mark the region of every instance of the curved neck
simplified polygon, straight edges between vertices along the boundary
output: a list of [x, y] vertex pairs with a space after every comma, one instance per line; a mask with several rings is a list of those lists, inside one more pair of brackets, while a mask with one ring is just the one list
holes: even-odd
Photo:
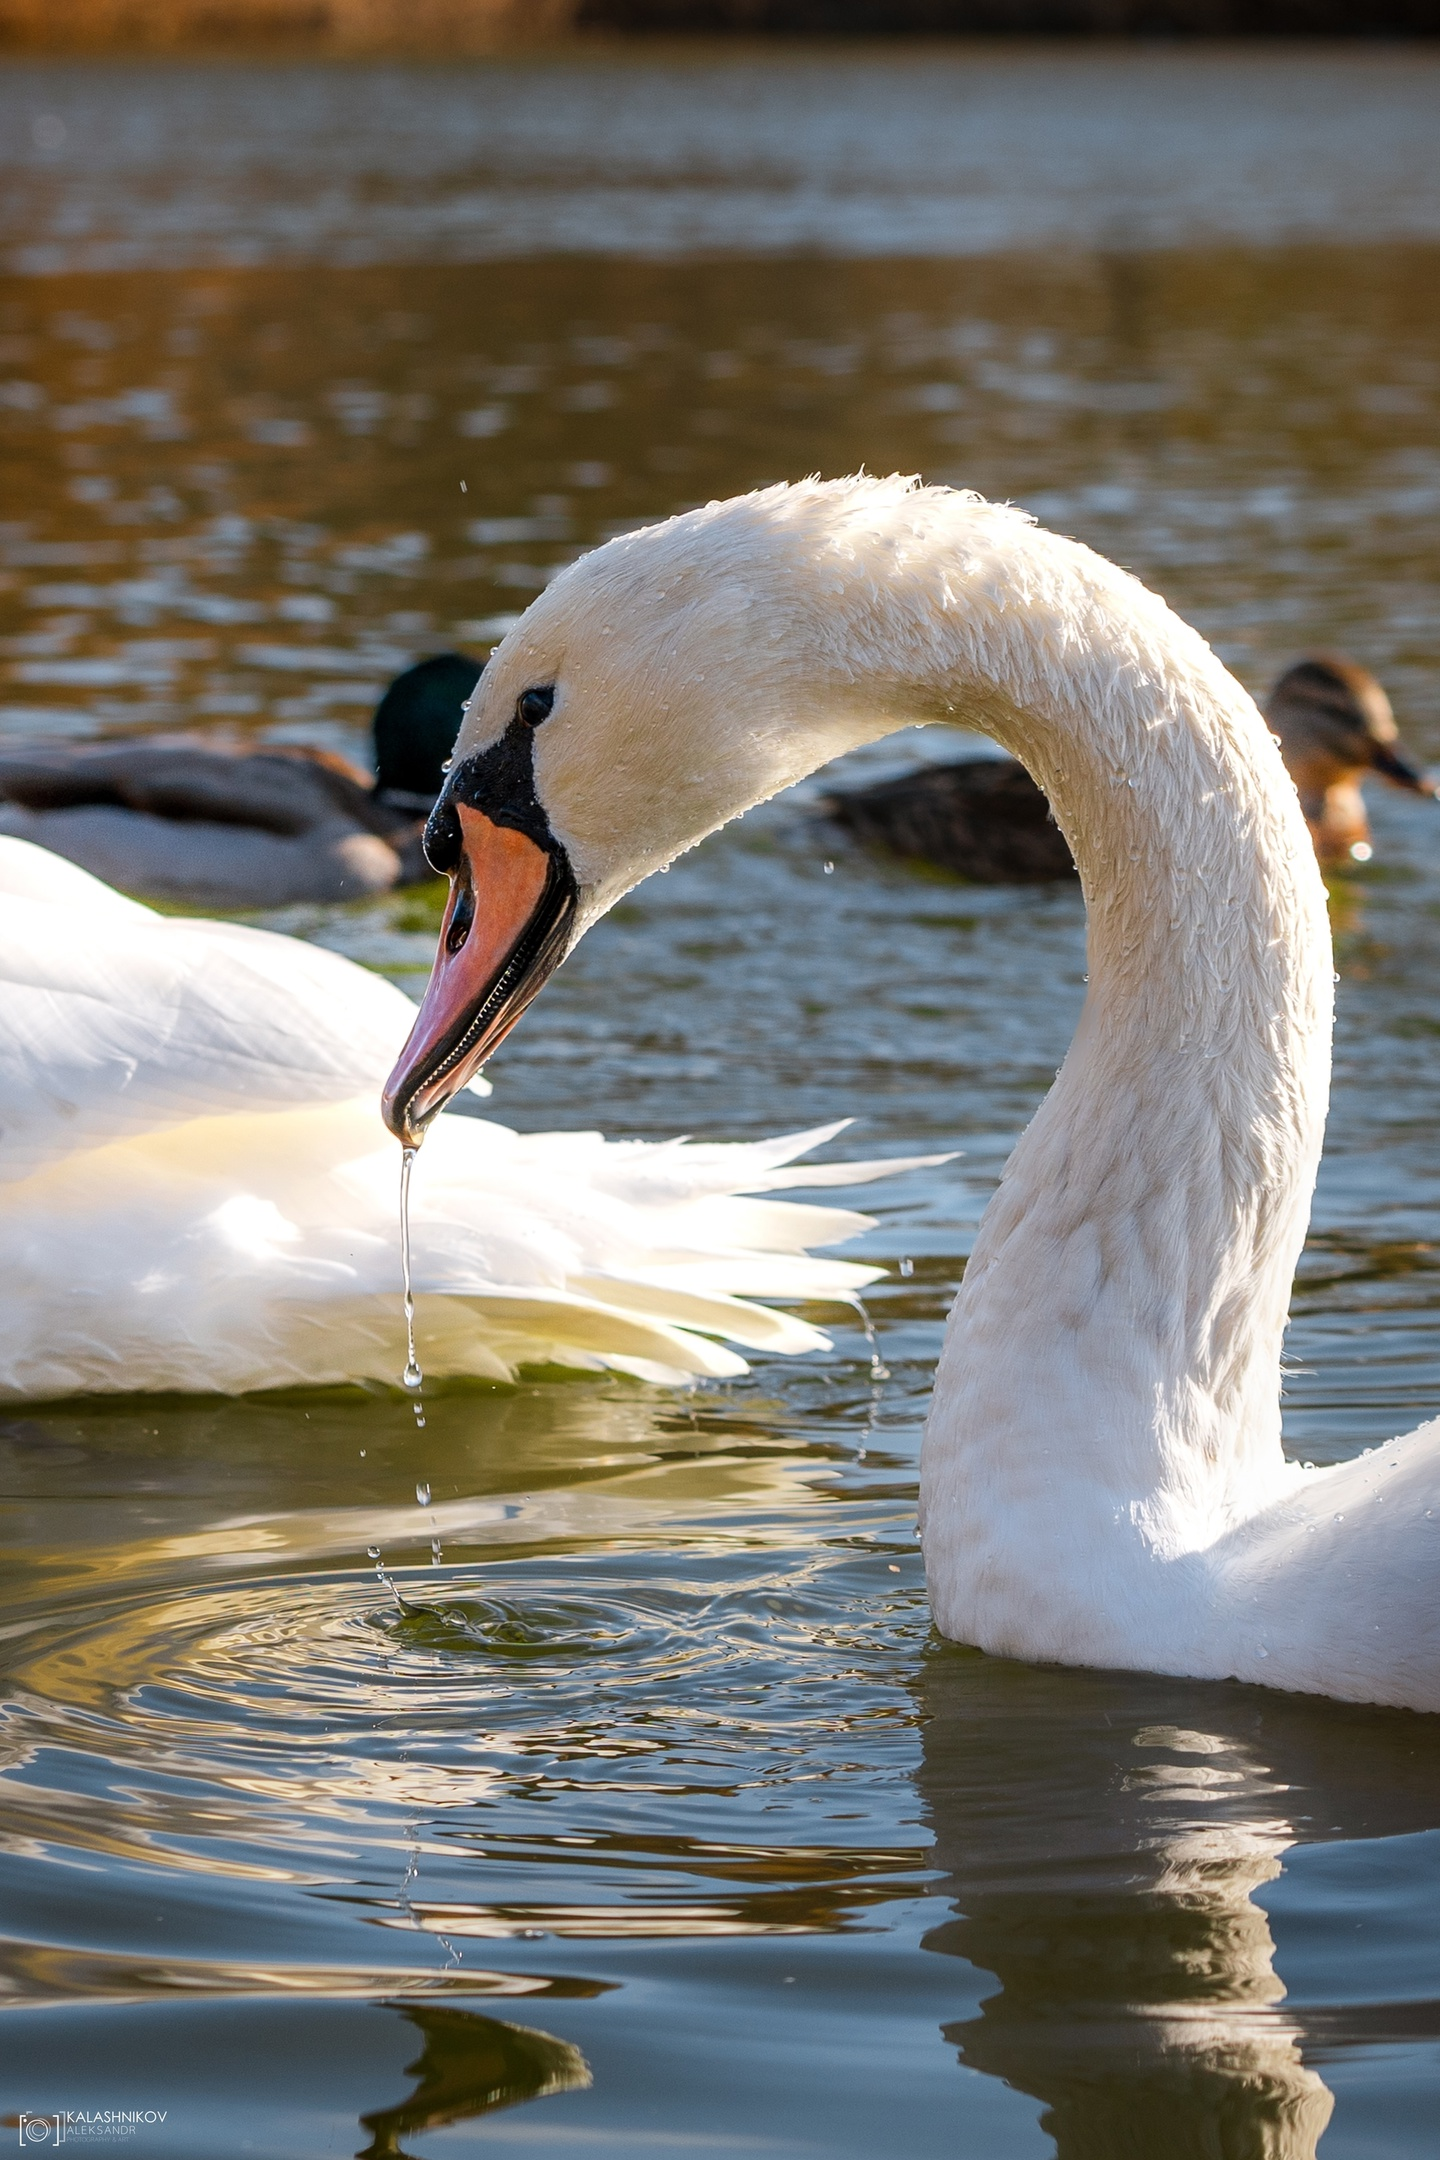
[[1048, 796], [1078, 862], [1088, 909], [1089, 991], [1074, 1041], [1053, 1089], [1015, 1150], [984, 1219], [947, 1338], [926, 1445], [928, 1494], [943, 1486], [962, 1513], [990, 1506], [1091, 1509], [1097, 1535], [1121, 1513], [1151, 1543], [1172, 1551], [1199, 1546], [1267, 1496], [1279, 1475], [1279, 1353], [1322, 1140], [1328, 1092], [1333, 971], [1324, 893], [1296, 794], [1258, 710], [1199, 638], [1135, 581], [1078, 546], [984, 511], [945, 519], [931, 546], [911, 546], [871, 637], [874, 677], [896, 719], [944, 709], [980, 725], [1026, 765]]

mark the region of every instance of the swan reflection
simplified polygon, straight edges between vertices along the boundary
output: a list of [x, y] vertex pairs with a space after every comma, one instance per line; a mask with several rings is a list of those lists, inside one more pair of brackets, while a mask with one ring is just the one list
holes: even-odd
[[918, 1682], [925, 1748], [918, 1780], [955, 1916], [924, 1938], [928, 1950], [961, 1957], [995, 1974], [1000, 1984], [975, 2017], [943, 2029], [962, 2061], [1039, 2099], [1060, 2160], [1312, 2160], [1334, 2105], [1329, 2088], [1304, 2059], [1304, 2015], [1287, 2009], [1267, 1916], [1253, 1894], [1280, 1873], [1285, 1850], [1300, 1841], [1402, 1835], [1440, 1822], [1440, 1721], [1240, 1688], [1127, 1675], [1052, 1673], [945, 1649], [929, 1659]]
[[460, 2008], [428, 2005], [402, 2007], [402, 2015], [419, 2030], [424, 2043], [420, 2055], [406, 2066], [406, 2075], [416, 2080], [413, 2091], [400, 2103], [364, 2114], [359, 2120], [371, 2138], [356, 2160], [406, 2160], [401, 2140], [524, 2102], [589, 2087], [592, 2078], [582, 2055], [574, 2045], [541, 2031], [521, 2027]]

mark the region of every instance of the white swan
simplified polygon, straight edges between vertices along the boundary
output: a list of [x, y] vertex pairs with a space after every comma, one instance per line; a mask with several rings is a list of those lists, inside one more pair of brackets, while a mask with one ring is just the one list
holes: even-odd
[[922, 1462], [922, 1531], [933, 1610], [946, 1635], [1023, 1658], [1243, 1679], [1364, 1700], [1440, 1710], [1440, 1425], [1321, 1472], [1287, 1465], [1280, 1447], [1279, 1352], [1322, 1139], [1328, 1089], [1332, 967], [1324, 893], [1297, 796], [1254, 704], [1196, 635], [1135, 580], [1086, 549], [964, 493], [860, 479], [766, 489], [615, 540], [561, 574], [501, 644], [472, 700], [430, 832], [431, 854], [455, 881], [434, 975], [385, 1100], [391, 1129], [411, 1139], [503, 1034], [570, 943], [632, 885], [723, 822], [844, 750], [913, 722], [960, 715], [1015, 753], [1043, 786], [1076, 856], [1089, 906], [1090, 988], [1071, 1052], [989, 1206], [945, 1339]]
[[[0, 838], [0, 1377], [0, 1395], [41, 1397], [96, 1390], [224, 1391], [398, 1377], [405, 1358], [399, 1274], [397, 1157], [377, 1113], [379, 1084], [415, 1012], [400, 990], [340, 957], [293, 939], [235, 925], [162, 918], [25, 840]], [[839, 1128], [746, 1145], [611, 1143], [595, 1132], [521, 1135], [479, 1118], [449, 1117], [435, 1131], [412, 1192], [419, 1348], [427, 1372], [509, 1378], [522, 1363], [610, 1368], [661, 1381], [745, 1371], [744, 1360], [712, 1336], [788, 1353], [825, 1344], [814, 1326], [748, 1300], [850, 1297], [879, 1270], [807, 1255], [806, 1244], [844, 1239], [870, 1218], [755, 1196], [783, 1187], [859, 1183], [902, 1166], [894, 1163], [785, 1167]]]

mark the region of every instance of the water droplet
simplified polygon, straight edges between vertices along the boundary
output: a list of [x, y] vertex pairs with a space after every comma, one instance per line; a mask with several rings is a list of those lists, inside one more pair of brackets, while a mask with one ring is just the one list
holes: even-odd
[[437, 1537], [431, 1540], [430, 1547], [432, 1565], [441, 1565], [443, 1558], [443, 1551], [440, 1539]]
[[823, 874], [828, 876], [833, 874], [835, 869], [834, 861], [826, 860], [823, 865]]
[[401, 1379], [407, 1389], [418, 1390], [424, 1379], [416, 1357], [415, 1318], [412, 1273], [410, 1228], [410, 1184], [417, 1148], [407, 1147], [402, 1149], [400, 1193], [400, 1211], [403, 1302], [407, 1341], [407, 1362]]
[[415, 1489], [415, 1496], [417, 1504], [421, 1507], [428, 1507], [431, 1500], [431, 1485], [427, 1482], [417, 1482]]
[[888, 1380], [891, 1376], [889, 1370], [884, 1364], [879, 1354], [877, 1337], [871, 1317], [862, 1300], [857, 1296], [854, 1301], [861, 1320], [870, 1354], [871, 1377], [873, 1382]]
[[1257, 1655], [1262, 1659], [1268, 1658], [1268, 1650], [1262, 1646], [1257, 1649]]
[[903, 1256], [899, 1259], [898, 1268], [900, 1276], [907, 1279], [913, 1276], [914, 1270], [913, 1260], [908, 1256]]
[[1343, 1514], [1336, 1513], [1333, 1519], [1337, 1522], [1342, 1522], [1344, 1518]]
[[389, 1590], [398, 1610], [404, 1613], [408, 1608], [397, 1587], [386, 1571], [379, 1546], [367, 1546], [367, 1553], [373, 1562], [377, 1580]]

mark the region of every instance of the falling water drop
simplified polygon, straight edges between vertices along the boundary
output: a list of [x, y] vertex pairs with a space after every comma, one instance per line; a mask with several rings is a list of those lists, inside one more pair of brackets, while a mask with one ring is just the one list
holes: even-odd
[[409, 1609], [394, 1582], [385, 1569], [379, 1546], [371, 1545], [366, 1548], [368, 1556], [374, 1564], [376, 1577], [389, 1591], [395, 1602], [397, 1609], [403, 1613]]
[[431, 1496], [431, 1487], [429, 1482], [417, 1482], [415, 1489], [416, 1504], [423, 1508], [430, 1506]]
[[423, 1375], [416, 1356], [415, 1315], [412, 1274], [410, 1224], [410, 1181], [417, 1148], [407, 1147], [402, 1150], [400, 1193], [400, 1214], [403, 1297], [407, 1344], [407, 1361], [402, 1377], [404, 1387], [417, 1392], [423, 1383]]
[[908, 1256], [902, 1256], [898, 1263], [898, 1270], [901, 1277], [907, 1279], [913, 1276], [914, 1270], [914, 1260]]
[[857, 1296], [854, 1302], [859, 1313], [870, 1354], [870, 1373], [873, 1382], [883, 1382], [891, 1377], [889, 1369], [884, 1363], [879, 1353], [877, 1337], [871, 1317], [862, 1300]]

